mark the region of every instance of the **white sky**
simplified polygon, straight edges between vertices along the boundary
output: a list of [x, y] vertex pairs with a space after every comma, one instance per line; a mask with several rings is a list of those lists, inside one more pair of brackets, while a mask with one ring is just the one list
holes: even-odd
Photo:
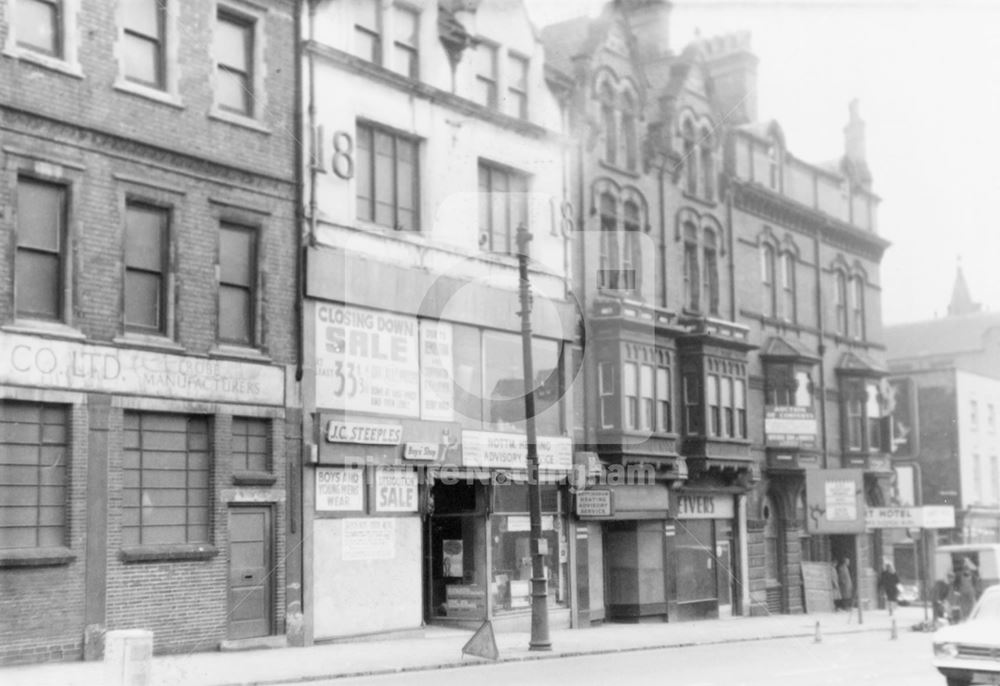
[[[1000, 207], [1000, 23], [1000, 3], [995, 0], [942, 0], [938, 2], [895, 0], [778, 0], [774, 1], [680, 0], [673, 2], [671, 48], [678, 51], [700, 31], [702, 37], [739, 30], [751, 30], [753, 51], [758, 55], [758, 118], [779, 120], [790, 152], [813, 163], [836, 158], [842, 153], [848, 101], [857, 96], [867, 127], [868, 161], [874, 177], [874, 189], [883, 199], [879, 213], [879, 234], [893, 242], [882, 261], [883, 309], [886, 324], [944, 316], [954, 279], [956, 258], [960, 256], [973, 299], [992, 311], [1000, 311], [1000, 225], [994, 208]], [[597, 14], [605, 0], [525, 0], [538, 27], [586, 13]]]

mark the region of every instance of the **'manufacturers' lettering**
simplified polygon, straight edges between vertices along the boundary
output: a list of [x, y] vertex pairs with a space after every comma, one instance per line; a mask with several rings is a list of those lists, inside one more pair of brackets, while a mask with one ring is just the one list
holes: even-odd
[[131, 394], [186, 399], [259, 403], [279, 406], [284, 404], [284, 377], [281, 369], [263, 364], [191, 357], [180, 355], [42, 339], [19, 335], [7, 334], [0, 339], [0, 383], [57, 388], [72, 390]]

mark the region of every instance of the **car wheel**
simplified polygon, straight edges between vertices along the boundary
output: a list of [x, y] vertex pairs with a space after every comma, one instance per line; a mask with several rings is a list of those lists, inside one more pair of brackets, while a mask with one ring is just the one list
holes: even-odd
[[947, 686], [970, 686], [972, 680], [961, 678], [946, 678]]

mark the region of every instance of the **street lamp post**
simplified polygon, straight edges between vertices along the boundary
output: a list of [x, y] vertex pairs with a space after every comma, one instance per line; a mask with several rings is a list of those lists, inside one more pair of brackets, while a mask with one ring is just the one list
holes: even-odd
[[530, 525], [530, 545], [532, 561], [531, 596], [532, 600], [531, 631], [529, 649], [533, 651], [552, 650], [549, 635], [547, 595], [547, 581], [545, 575], [545, 553], [541, 522], [541, 496], [539, 480], [539, 466], [535, 420], [534, 379], [532, 352], [531, 308], [532, 302], [528, 272], [529, 244], [533, 237], [524, 226], [517, 227], [516, 238], [518, 253], [520, 316], [521, 321], [525, 416], [527, 451], [527, 467]]

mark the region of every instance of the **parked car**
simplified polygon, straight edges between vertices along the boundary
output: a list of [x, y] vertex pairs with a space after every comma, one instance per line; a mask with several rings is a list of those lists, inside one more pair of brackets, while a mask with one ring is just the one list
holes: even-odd
[[948, 686], [967, 686], [971, 684], [1000, 684], [1000, 586], [992, 586], [983, 593], [966, 622], [941, 628], [933, 635], [934, 665], [946, 679]]

